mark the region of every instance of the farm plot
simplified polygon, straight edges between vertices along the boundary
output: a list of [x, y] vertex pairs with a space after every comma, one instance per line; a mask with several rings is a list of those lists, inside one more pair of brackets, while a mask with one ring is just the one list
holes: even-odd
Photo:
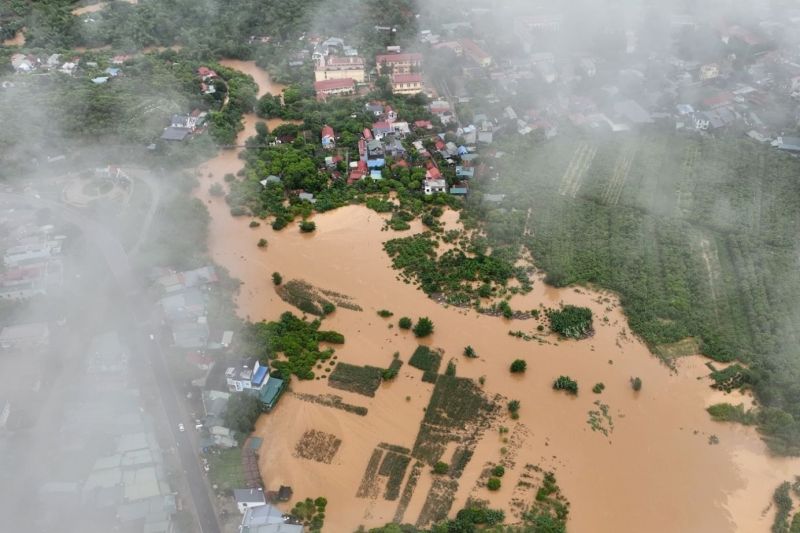
[[295, 446], [294, 456], [326, 464], [331, 463], [342, 442], [342, 440], [331, 434], [316, 430], [310, 430], [305, 432]]
[[383, 369], [371, 366], [358, 366], [345, 363], [339, 362], [329, 376], [328, 383], [331, 387], [371, 397], [374, 397], [376, 392], [380, 385]]
[[424, 371], [422, 381], [433, 383], [436, 381], [438, 371], [441, 364], [441, 354], [437, 351], [426, 346], [419, 345], [411, 357], [408, 364], [413, 367]]
[[581, 143], [576, 149], [570, 162], [562, 177], [558, 191], [560, 195], [575, 198], [580, 188], [584, 176], [591, 165], [597, 153], [597, 147], [589, 145], [588, 143]]

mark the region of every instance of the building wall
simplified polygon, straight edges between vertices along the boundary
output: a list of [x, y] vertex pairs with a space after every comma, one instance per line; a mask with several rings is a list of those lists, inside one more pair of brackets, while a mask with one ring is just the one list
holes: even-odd
[[351, 78], [359, 83], [363, 83], [365, 79], [365, 74], [363, 68], [350, 68], [346, 67], [333, 69], [329, 67], [326, 67], [315, 70], [315, 81], [320, 81], [334, 79], [342, 79]]

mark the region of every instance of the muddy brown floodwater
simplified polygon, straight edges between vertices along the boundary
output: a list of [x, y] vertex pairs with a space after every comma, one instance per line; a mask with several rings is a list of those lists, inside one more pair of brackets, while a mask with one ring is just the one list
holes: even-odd
[[[459, 510], [470, 496], [484, 499], [513, 517], [512, 498], [534, 498], [516, 485], [527, 463], [553, 470], [571, 506], [569, 529], [578, 532], [768, 532], [772, 519], [771, 496], [776, 486], [800, 473], [799, 460], [770, 457], [753, 428], [711, 421], [704, 407], [718, 401], [751, 402], [747, 396], [719, 394], [708, 387], [706, 360], [698, 356], [679, 359], [676, 373], [663, 366], [630, 331], [615, 296], [582, 289], [553, 289], [537, 278], [532, 293], [512, 299], [512, 308], [525, 309], [569, 303], [590, 307], [595, 315], [596, 335], [583, 341], [561, 341], [550, 335], [543, 344], [508, 336], [509, 329], [535, 333], [536, 321], [509, 321], [435, 303], [414, 287], [400, 281], [381, 245], [385, 240], [405, 233], [383, 232], [383, 216], [356, 205], [313, 216], [318, 228], [313, 235], [300, 234], [295, 223], [276, 233], [267, 224], [249, 229], [249, 218], [231, 218], [224, 200], [208, 195], [209, 186], [242, 167], [233, 150], [200, 167], [201, 185], [195, 192], [212, 214], [208, 247], [215, 260], [243, 282], [237, 301], [239, 315], [254, 321], [275, 319], [286, 310], [300, 313], [277, 297], [270, 278], [272, 272], [345, 294], [363, 308], [362, 313], [340, 308], [325, 320], [325, 328], [343, 332], [347, 342], [336, 351], [340, 361], [386, 367], [397, 350], [405, 362], [418, 344], [411, 333], [388, 327], [400, 316], [429, 316], [437, 329], [427, 343], [444, 350], [444, 360], [455, 359], [459, 376], [485, 379], [485, 391], [521, 401], [520, 419], [515, 422], [502, 413], [500, 423], [510, 429], [505, 443], [496, 429], [485, 432], [462, 476], [452, 511]], [[398, 502], [355, 497], [372, 450], [381, 442], [412, 448], [433, 386], [420, 381], [421, 372], [404, 364], [396, 381], [383, 384], [373, 399], [328, 387], [325, 380], [292, 381], [292, 393], [340, 395], [344, 402], [369, 408], [364, 417], [285, 395], [276, 410], [260, 419], [255, 433], [265, 439], [260, 454], [261, 474], [268, 489], [290, 484], [297, 498], [324, 496], [328, 499], [324, 529], [343, 533], [392, 521]], [[294, 456], [295, 446], [305, 432], [315, 428], [343, 440], [329, 465]], [[416, 522], [433, 477], [424, 468], [402, 521]], [[508, 464], [501, 489], [493, 494], [477, 484], [483, 467], [504, 460]], [[552, 380], [563, 373], [579, 381], [580, 393], [576, 398], [552, 391]], [[593, 431], [587, 421], [598, 400], [607, 406], [609, 418], [601, 421], [608, 433]], [[524, 358], [529, 364], [524, 377], [512, 376], [507, 369], [514, 358]], [[473, 346], [480, 358], [468, 360], [460, 355], [467, 344]], [[633, 375], [643, 379], [642, 391], [635, 393], [628, 382]], [[391, 320], [379, 318], [375, 311], [385, 308], [395, 312]], [[597, 381], [607, 386], [600, 396], [590, 391]], [[447, 212], [447, 225], [456, 225], [457, 213]], [[255, 245], [262, 236], [270, 243], [265, 251]], [[450, 463], [451, 447], [442, 459]], [[720, 441], [710, 445], [711, 435]]]

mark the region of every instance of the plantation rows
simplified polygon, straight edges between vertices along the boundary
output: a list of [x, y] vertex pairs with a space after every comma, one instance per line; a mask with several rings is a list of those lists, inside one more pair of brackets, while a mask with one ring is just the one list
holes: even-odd
[[[782, 409], [792, 415], [770, 426], [772, 448], [779, 452], [800, 453], [800, 377], [797, 331], [800, 326], [800, 270], [797, 239], [800, 229], [800, 162], [771, 148], [740, 139], [704, 139], [654, 132], [635, 136], [570, 139], [566, 136], [494, 162], [501, 178], [495, 182], [482, 182], [483, 192], [506, 194], [503, 204], [491, 206], [479, 202], [480, 194], [470, 198], [468, 216], [484, 221], [491, 246], [518, 251], [526, 246], [554, 286], [592, 283], [620, 293], [632, 329], [654, 348], [690, 337], [698, 338], [702, 352], [718, 360], [740, 359], [752, 365], [748, 381], [764, 404]], [[573, 179], [566, 195], [562, 181], [578, 156], [584, 165], [587, 142], [595, 154], [577, 187]], [[529, 213], [530, 236], [520, 232]]]

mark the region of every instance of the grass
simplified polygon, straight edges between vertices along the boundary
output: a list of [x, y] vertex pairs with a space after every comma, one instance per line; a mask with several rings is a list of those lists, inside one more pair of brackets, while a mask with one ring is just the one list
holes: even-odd
[[368, 413], [368, 408], [361, 406], [354, 405], [343, 402], [341, 397], [336, 395], [314, 395], [302, 393], [294, 393], [294, 396], [302, 400], [333, 408], [338, 409], [361, 416], [366, 416]]
[[382, 476], [388, 476], [384, 494], [384, 499], [391, 501], [397, 500], [400, 494], [400, 491], [406, 470], [411, 460], [408, 455], [403, 455], [389, 450], [384, 457], [378, 472]]
[[218, 486], [219, 490], [228, 491], [247, 486], [242, 467], [241, 448], [229, 448], [207, 456], [209, 461], [209, 478], [212, 484]]
[[366, 396], [374, 397], [376, 392], [380, 385], [383, 369], [377, 367], [367, 366], [358, 366], [341, 362], [336, 365], [333, 371], [329, 376], [328, 383], [331, 387], [352, 392]]
[[410, 358], [408, 364], [418, 369], [423, 370], [423, 374], [422, 381], [434, 383], [441, 363], [441, 355], [437, 351], [425, 346], [419, 345]]
[[693, 355], [701, 353], [701, 345], [698, 339], [691, 337], [686, 338], [675, 342], [655, 346], [653, 351], [660, 357], [667, 360], [685, 356]]
[[334, 305], [331, 301], [323, 296], [316, 288], [304, 281], [300, 280], [291, 280], [281, 285], [275, 287], [276, 292], [282, 300], [304, 312], [312, 315], [321, 317], [325, 315], [326, 305]]
[[757, 417], [753, 410], [745, 411], [743, 404], [739, 404], [735, 406], [729, 403], [720, 403], [709, 406], [707, 410], [713, 419], [718, 421], [737, 422], [746, 425], [751, 425], [757, 423]]

